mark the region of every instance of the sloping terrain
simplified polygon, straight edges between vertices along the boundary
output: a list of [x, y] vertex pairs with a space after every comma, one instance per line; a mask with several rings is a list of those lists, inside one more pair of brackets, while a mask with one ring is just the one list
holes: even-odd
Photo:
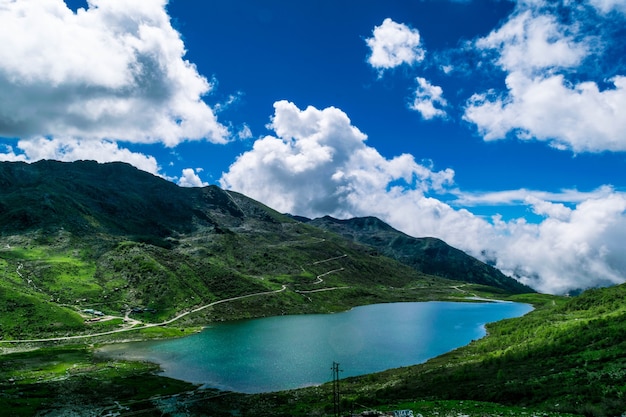
[[[208, 308], [181, 321], [182, 325], [216, 320], [290, 313], [336, 311], [360, 304], [385, 301], [431, 299], [457, 299], [462, 295], [452, 282], [417, 271], [379, 253], [370, 247], [283, 215], [247, 197], [212, 186], [201, 188], [183, 188], [123, 163], [100, 164], [88, 161], [69, 163], [42, 161], [35, 163], [0, 163], [0, 304], [0, 335], [5, 339], [69, 335], [122, 328], [134, 320], [146, 323], [162, 323], [182, 313], [216, 301], [244, 295], [276, 291], [275, 296], [249, 299], [236, 305]], [[102, 313], [108, 320], [91, 317], [95, 312]], [[338, 288], [323, 294], [317, 291], [324, 288]]]
[[[506, 281], [437, 240], [409, 238], [374, 218], [343, 221], [327, 218], [306, 223], [280, 214], [247, 197], [215, 187], [184, 189], [124, 164], [64, 163], [46, 161], [34, 164], [0, 163], [0, 349], [6, 349], [12, 339], [91, 335], [147, 323], [162, 323], [216, 302], [233, 299], [185, 316], [175, 323], [182, 329], [209, 321], [280, 314], [335, 311], [366, 303], [410, 300], [457, 299], [483, 289], [499, 296], [505, 294]], [[411, 409], [423, 415], [557, 415], [614, 416], [626, 411], [626, 285], [588, 291], [572, 299], [521, 293], [511, 300], [533, 303], [537, 309], [526, 316], [488, 325], [489, 336], [423, 364], [341, 381], [343, 408]], [[204, 415], [328, 415], [332, 413], [332, 385], [252, 396], [213, 392], [157, 376], [150, 365], [94, 358], [89, 345], [104, 339], [91, 337], [57, 347], [57, 341], [36, 344], [52, 348], [0, 355], [0, 409], [23, 416], [58, 410], [105, 412]], [[141, 330], [140, 337], [184, 334], [180, 329], [154, 327]], [[461, 277], [495, 278], [496, 288], [445, 279]], [[87, 312], [96, 310], [109, 319], [101, 321]]]
[[326, 216], [309, 221], [304, 219], [307, 223], [323, 229], [334, 232], [354, 241], [374, 247], [384, 255], [397, 260], [423, 273], [460, 281], [496, 287], [510, 293], [524, 293], [535, 292], [531, 288], [504, 274], [495, 268], [447, 244], [441, 240], [431, 237], [415, 238], [398, 231], [382, 221], [374, 217], [355, 218], [342, 220]]
[[[381, 410], [410, 409], [415, 415], [466, 416], [622, 416], [626, 407], [626, 284], [613, 287], [589, 290], [579, 296], [571, 298], [531, 294], [518, 295], [515, 299], [520, 302], [532, 302], [536, 309], [525, 316], [488, 324], [488, 336], [422, 364], [385, 371], [380, 373], [340, 380], [342, 409], [360, 412], [373, 409]], [[222, 409], [240, 409], [242, 416], [325, 415], [331, 415], [333, 408], [333, 387], [331, 383], [321, 386], [286, 392], [222, 398]], [[217, 407], [215, 400], [205, 401], [201, 400], [184, 409], [197, 412], [208, 407]]]

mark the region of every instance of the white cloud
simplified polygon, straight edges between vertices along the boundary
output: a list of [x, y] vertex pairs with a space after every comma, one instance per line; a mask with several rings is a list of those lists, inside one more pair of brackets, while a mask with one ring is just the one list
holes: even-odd
[[447, 74], [447, 75], [451, 73], [455, 70], [455, 67], [453, 65], [449, 64], [444, 64], [446, 65], [440, 65], [440, 69], [441, 69], [443, 73]]
[[566, 221], [571, 218], [572, 210], [561, 203], [554, 203], [549, 201], [545, 201], [530, 197], [526, 201], [527, 204], [532, 206], [533, 212], [538, 215], [547, 217], [563, 221]]
[[602, 13], [608, 13], [615, 10], [620, 12], [626, 14], [626, 0], [589, 0], [590, 4], [596, 8]]
[[241, 129], [237, 132], [237, 137], [242, 140], [249, 139], [253, 137], [252, 131], [251, 131], [250, 127], [246, 124], [244, 124]]
[[480, 50], [496, 50], [498, 54], [497, 61], [500, 66], [507, 71], [522, 71], [529, 72], [534, 70], [555, 67], [574, 67], [580, 64], [581, 60], [587, 55], [589, 46], [584, 42], [577, 42], [567, 26], [558, 23], [556, 17], [546, 14], [535, 15], [532, 10], [526, 10], [510, 18], [504, 25], [487, 36], [477, 40], [476, 45]]
[[586, 82], [571, 86], [561, 74], [547, 77], [529, 78], [518, 71], [507, 76], [508, 97], [491, 97], [487, 94], [476, 94], [469, 101], [464, 116], [465, 120], [474, 123], [485, 140], [504, 139], [508, 133], [513, 132], [520, 138], [546, 141], [558, 149], [570, 149], [576, 152], [626, 151], [626, 120], [623, 116], [623, 110], [626, 105], [626, 77], [620, 76], [613, 79], [614, 88], [600, 91], [594, 82]]
[[[623, 243], [626, 239], [626, 195], [606, 186], [587, 193], [571, 190], [554, 193], [524, 190], [472, 195], [452, 189], [454, 172], [450, 170], [435, 171], [430, 167], [416, 163], [412, 156], [404, 154], [389, 160], [365, 144], [366, 136], [352, 124], [345, 113], [332, 107], [321, 110], [311, 107], [301, 110], [291, 103], [282, 101], [275, 103], [275, 113], [269, 126], [277, 136], [267, 136], [256, 141], [252, 150], [241, 155], [219, 181], [222, 187], [242, 192], [280, 211], [314, 217], [328, 214], [343, 217], [374, 215], [412, 236], [435, 236], [484, 260], [495, 260], [499, 268], [541, 291], [555, 293], [598, 285], [623, 282], [626, 275], [626, 260], [623, 256]], [[456, 209], [434, 197], [439, 194], [457, 194], [464, 203], [485, 204], [513, 202], [526, 205], [545, 219], [538, 224], [529, 224], [521, 218], [506, 222], [497, 217], [491, 223], [464, 209]]]
[[59, 138], [49, 139], [40, 137], [29, 140], [20, 140], [17, 145], [18, 151], [11, 147], [6, 147], [4, 153], [0, 153], [0, 161], [16, 161], [33, 162], [44, 159], [51, 159], [68, 162], [79, 160], [93, 160], [101, 163], [119, 161], [128, 163], [140, 169], [159, 176], [160, 167], [154, 157], [119, 147], [117, 143], [105, 140], [101, 141], [83, 140], [72, 138]]
[[463, 206], [496, 205], [500, 206], [505, 205], [521, 204], [530, 201], [548, 201], [560, 203], [580, 203], [590, 199], [595, 199], [604, 198], [616, 192], [613, 187], [605, 185], [589, 192], [584, 192], [573, 189], [567, 189], [556, 192], [549, 192], [537, 190], [521, 189], [492, 192], [475, 193], [455, 191], [456, 198], [455, 205]]
[[412, 156], [405, 154], [387, 160], [374, 149], [365, 144], [366, 135], [353, 126], [345, 113], [332, 107], [321, 110], [311, 107], [301, 110], [292, 103], [281, 101], [274, 104], [275, 112], [269, 127], [275, 131], [276, 136], [267, 136], [256, 141], [252, 150], [241, 155], [219, 181], [223, 187], [236, 190], [261, 201], [282, 212], [313, 216], [321, 213], [342, 216], [362, 214], [361, 206], [381, 193], [385, 196], [402, 192], [403, 184], [409, 184], [416, 193], [421, 195], [431, 190], [441, 190], [453, 181], [453, 172], [449, 170], [435, 172], [428, 167], [415, 162]]
[[8, 162], [12, 162], [19, 161], [27, 162], [27, 156], [20, 152], [16, 153], [15, 148], [11, 146], [6, 144], [2, 144], [0, 151], [0, 161]]
[[[485, 52], [496, 52], [495, 62], [506, 72], [506, 91], [502, 93], [491, 91], [474, 94], [467, 102], [464, 119], [476, 125], [480, 134], [487, 140], [503, 139], [511, 135], [524, 139], [545, 141], [555, 148], [580, 152], [626, 151], [626, 120], [621, 111], [626, 105], [626, 76], [617, 75], [607, 80], [613, 87], [602, 88], [594, 81], [580, 81], [581, 76], [571, 77], [588, 58], [602, 59], [602, 42], [585, 32], [575, 18], [576, 8], [565, 9], [571, 13], [570, 20], [574, 22], [567, 25], [559, 21], [556, 16], [541, 8], [545, 3], [522, 2], [519, 10], [501, 27], [475, 43], [478, 49]], [[614, 2], [602, 2], [607, 7]]]
[[73, 13], [62, 0], [41, 0], [37, 1], [4, 1], [0, 7], [0, 124], [0, 136], [25, 138], [42, 136], [53, 137], [71, 137], [100, 140], [104, 139], [146, 143], [160, 142], [172, 147], [184, 140], [206, 139], [218, 143], [226, 142], [229, 132], [217, 120], [214, 112], [201, 98], [211, 91], [211, 84], [198, 73], [194, 65], [184, 59], [185, 49], [179, 33], [173, 29], [166, 11], [166, 0], [127, 1], [123, 0], [89, 0], [89, 9]]
[[[536, 213], [546, 218], [536, 225], [519, 218], [505, 222], [497, 217], [490, 223], [463, 209], [456, 210], [435, 198], [417, 197], [407, 192], [400, 196], [378, 194], [370, 200], [375, 214], [398, 229], [414, 236], [435, 236], [483, 260], [495, 261], [497, 267], [505, 273], [542, 292], [553, 293], [565, 293], [575, 289], [626, 282], [626, 260], [623, 256], [623, 243], [626, 238], [626, 194], [615, 192], [599, 198], [591, 197], [569, 208], [562, 204], [530, 197], [524, 202]], [[367, 208], [362, 206], [364, 216]]]
[[414, 100], [410, 107], [410, 108], [419, 112], [425, 120], [429, 120], [438, 117], [447, 117], [447, 112], [440, 107], [447, 107], [447, 102], [443, 97], [443, 91], [441, 87], [430, 84], [425, 78], [417, 77], [416, 80], [418, 84], [417, 88], [416, 88]]
[[424, 59], [425, 51], [421, 44], [421, 38], [418, 30], [411, 28], [404, 24], [398, 23], [387, 17], [380, 26], [376, 26], [373, 31], [373, 37], [366, 39], [366, 42], [371, 51], [368, 62], [371, 66], [379, 70], [391, 69], [404, 64], [412, 65], [420, 62]]
[[523, 222], [495, 225], [501, 235], [492, 244], [501, 241], [497, 253], [498, 260], [497, 266], [505, 272], [517, 274], [523, 282], [545, 292], [559, 293], [578, 288], [586, 288], [590, 286], [624, 283], [626, 270], [626, 261], [622, 255], [623, 242], [626, 237], [626, 194], [615, 193], [603, 198], [590, 199], [578, 204], [572, 211], [558, 206], [550, 208], [548, 204], [541, 206], [534, 202], [536, 209], [543, 210], [542, 214], [551, 216], [538, 225]]
[[198, 174], [202, 169], [187, 168], [182, 170], [182, 174], [178, 181], [178, 185], [184, 187], [203, 187], [209, 185], [207, 182], [202, 181]]

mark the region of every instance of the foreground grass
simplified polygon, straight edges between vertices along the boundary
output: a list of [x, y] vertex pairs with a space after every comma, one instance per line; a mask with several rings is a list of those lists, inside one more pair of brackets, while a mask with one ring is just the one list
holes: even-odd
[[[423, 415], [549, 415], [621, 416], [626, 407], [626, 285], [587, 292], [571, 299], [530, 294], [511, 297], [513, 301], [532, 303], [537, 309], [523, 318], [506, 320], [488, 326], [489, 336], [421, 365], [342, 380], [342, 409], [408, 409]], [[328, 385], [300, 390], [252, 396], [197, 389], [189, 384], [159, 377], [152, 365], [95, 359], [88, 344], [73, 348], [46, 344], [50, 348], [0, 356], [0, 410], [11, 410], [13, 415], [35, 415], [50, 410], [67, 410], [92, 408], [94, 412], [143, 412], [147, 415], [173, 414], [183, 409], [191, 415], [232, 415], [233, 411], [242, 416], [303, 416], [332, 414], [332, 390]], [[276, 272], [274, 276], [248, 277], [237, 287], [225, 285], [232, 274], [217, 279], [225, 267], [215, 266], [215, 278], [211, 274], [212, 291], [193, 301], [190, 297], [201, 295], [197, 272], [206, 264], [189, 260], [189, 269], [181, 275], [189, 286], [175, 288], [176, 305], [197, 305], [203, 301], [288, 286], [288, 290], [277, 294], [216, 305], [178, 323], [178, 328], [143, 330], [137, 338], [180, 337], [200, 323], [283, 314], [333, 312], [359, 305], [383, 302], [437, 300], [467, 300], [471, 297], [502, 298], [504, 294], [489, 292], [487, 288], [422, 277], [411, 281], [377, 282], [378, 269], [364, 282], [355, 281], [357, 252], [324, 264], [293, 268], [297, 273]], [[54, 307], [37, 291], [24, 291], [19, 297], [9, 290], [16, 285], [28, 285], [26, 271], [43, 284], [46, 269], [71, 266], [89, 282], [92, 270], [76, 255], [77, 260], [69, 261], [67, 251], [53, 256], [48, 264], [30, 259], [44, 256], [40, 253], [13, 252], [15, 258], [5, 257], [0, 266], [6, 277], [0, 295], [7, 302], [0, 305], [9, 316], [12, 310], [30, 318], [11, 334], [48, 333], [59, 323], [59, 331], [71, 333], [84, 327], [71, 310], [56, 303]], [[115, 262], [123, 262], [125, 269], [148, 275], [161, 285], [169, 285], [171, 275], [160, 249], [128, 242], [114, 248], [117, 257], [106, 258], [106, 266], [115, 272]], [[302, 292], [318, 288], [312, 278], [327, 271], [342, 268], [341, 272], [324, 276], [324, 287], [345, 287], [340, 290], [310, 293]], [[315, 250], [326, 251], [315, 255], [315, 259], [331, 258], [338, 250], [314, 243]], [[6, 336], [9, 325], [19, 318], [16, 312], [10, 321], [0, 314], [0, 323]], [[273, 254], [269, 251], [263, 258], [273, 263]], [[165, 304], [159, 312], [171, 315]], [[107, 337], [84, 343], [105, 342]], [[282, 245], [276, 250], [285, 251], [290, 247]], [[121, 297], [121, 290], [108, 298]]]
[[[190, 384], [155, 375], [156, 368], [153, 364], [103, 359], [94, 357], [89, 349], [82, 346], [67, 346], [34, 352], [25, 352], [4, 356], [0, 362], [0, 409], [12, 416], [55, 415], [143, 415], [226, 416], [239, 415], [248, 416], [257, 415], [272, 416], [333, 415], [332, 395], [327, 386], [282, 393], [274, 393], [251, 396], [199, 388]], [[374, 406], [371, 399], [362, 403], [343, 397], [341, 410], [348, 412], [412, 410], [416, 416], [465, 417], [504, 416], [545, 417], [570, 416], [570, 414], [477, 401], [457, 400], [380, 401]], [[307, 397], [312, 391], [316, 393], [315, 397]]]
[[[342, 380], [342, 394], [344, 408], [362, 404], [374, 408], [405, 402], [444, 401], [477, 401], [499, 404], [503, 407], [522, 407], [555, 415], [622, 416], [626, 409], [626, 284], [616, 287], [589, 291], [576, 298], [566, 300], [554, 297], [533, 295], [536, 310], [520, 318], [504, 320], [488, 326], [489, 336], [423, 364]], [[317, 413], [327, 413], [332, 394], [329, 385], [270, 396], [266, 395], [250, 399], [250, 404], [260, 401], [266, 402], [266, 409], [275, 409], [275, 415], [287, 415], [292, 403], [299, 403], [299, 415], [313, 415]], [[472, 414], [462, 411], [468, 415], [499, 415], [503, 413]], [[522, 300], [529, 300], [528, 296], [523, 296]]]
[[11, 354], [0, 357], [0, 410], [11, 416], [31, 416], [41, 413], [57, 410], [64, 415], [95, 415], [108, 409], [116, 409], [115, 401], [124, 402], [135, 408], [145, 408], [145, 401], [153, 396], [170, 395], [196, 388], [192, 385], [184, 382], [156, 376], [157, 367], [153, 364], [113, 360], [103, 360], [93, 356], [91, 350], [83, 346], [65, 346]]

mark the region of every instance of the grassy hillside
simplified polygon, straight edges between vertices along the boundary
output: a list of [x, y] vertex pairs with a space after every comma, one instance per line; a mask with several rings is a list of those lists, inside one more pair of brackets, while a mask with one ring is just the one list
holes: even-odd
[[[626, 295], [626, 284], [615, 287], [590, 290], [573, 299], [538, 295], [515, 296], [518, 301], [534, 302], [536, 309], [524, 317], [506, 320], [488, 325], [489, 336], [420, 365], [392, 370], [376, 374], [346, 379], [341, 382], [341, 391], [345, 409], [366, 407], [392, 409], [400, 404], [419, 413], [425, 413], [436, 402], [451, 401], [457, 409], [465, 400], [501, 405], [489, 414], [461, 407], [465, 415], [541, 415], [548, 412], [552, 415], [621, 416], [626, 409]], [[264, 403], [267, 415], [286, 415], [295, 400], [304, 416], [327, 411], [332, 404], [332, 387], [327, 386], [283, 393], [279, 395], [265, 395], [239, 398], [242, 408], [253, 410], [256, 403]], [[520, 407], [529, 407], [522, 412]]]
[[[136, 320], [145, 323], [162, 323], [182, 313], [223, 299], [284, 289], [270, 297], [260, 297], [229, 305], [206, 309], [176, 322], [176, 326], [192, 326], [208, 321], [291, 313], [337, 311], [361, 304], [384, 301], [434, 299], [457, 299], [463, 296], [451, 281], [416, 271], [368, 247], [331, 232], [296, 221], [238, 193], [224, 191], [217, 187], [183, 188], [122, 163], [100, 164], [87, 161], [72, 163], [42, 161], [37, 163], [0, 163], [0, 302], [5, 306], [0, 321], [0, 338], [5, 340], [59, 337], [128, 328]], [[323, 294], [309, 291], [336, 287], [342, 290]], [[108, 320], [101, 320], [84, 311], [100, 311]], [[471, 291], [498, 292], [486, 286]]]
[[323, 229], [332, 231], [354, 241], [374, 247], [382, 254], [397, 260], [423, 273], [451, 279], [499, 288], [508, 293], [526, 293], [535, 292], [531, 288], [504, 274], [495, 268], [476, 259], [438, 239], [430, 237], [414, 238], [395, 229], [375, 217], [365, 217], [342, 220], [326, 216], [313, 220], [299, 218], [310, 224]]
[[[517, 301], [533, 303], [537, 309], [523, 317], [489, 324], [487, 337], [422, 364], [359, 377], [342, 379], [340, 383], [342, 409], [356, 411], [410, 409], [416, 415], [484, 417], [489, 416], [621, 416], [626, 407], [626, 284], [617, 287], [588, 291], [572, 299], [534, 294], [514, 296]], [[246, 395], [195, 388], [153, 375], [150, 366], [106, 360], [92, 356], [86, 347], [49, 350], [52, 361], [41, 362], [41, 357], [30, 352], [0, 356], [0, 386], [5, 394], [0, 400], [0, 406], [24, 411], [22, 415], [33, 415], [37, 409], [56, 410], [71, 410], [77, 395], [83, 407], [98, 410], [124, 410], [130, 415], [148, 415], [229, 416], [235, 410], [240, 416], [333, 416], [333, 397], [331, 385], [268, 394]], [[138, 381], [142, 380], [153, 389], [148, 393]]]

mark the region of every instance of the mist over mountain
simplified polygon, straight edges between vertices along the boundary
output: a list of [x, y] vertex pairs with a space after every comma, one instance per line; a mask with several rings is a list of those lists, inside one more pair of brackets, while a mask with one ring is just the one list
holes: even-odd
[[[32, 164], [20, 163], [0, 163], [0, 222], [4, 233], [26, 231], [35, 229], [50, 230], [61, 227], [78, 234], [102, 233], [134, 236], [139, 239], [163, 239], [205, 228], [219, 233], [224, 227], [239, 225], [246, 215], [231, 196], [236, 193], [228, 193], [215, 186], [199, 188], [183, 188], [123, 163], [100, 164], [90, 161], [67, 163], [43, 161]], [[493, 268], [436, 238], [414, 238], [396, 230], [379, 219], [371, 217], [340, 220], [327, 216], [316, 220], [300, 219], [313, 226], [339, 234], [350, 240], [376, 248], [381, 254], [397, 260], [423, 273], [451, 279], [497, 287], [512, 292], [527, 292], [532, 290]]]
[[[206, 311], [190, 320], [200, 323], [216, 319], [332, 311], [375, 302], [457, 299], [471, 295], [470, 289], [459, 289], [465, 285], [478, 285], [473, 291], [482, 290], [501, 295], [534, 292], [494, 269], [434, 238], [415, 239], [400, 233], [374, 217], [343, 221], [327, 218], [304, 222], [282, 214], [246, 196], [214, 186], [184, 188], [123, 163], [72, 162], [41, 161], [36, 163], [0, 162], [0, 259], [3, 270], [0, 297], [7, 309], [0, 320], [3, 336], [89, 331], [78, 312], [96, 305], [105, 313], [116, 316], [134, 306], [141, 306], [155, 312], [151, 320], [156, 322], [170, 319], [182, 311], [221, 299], [282, 290], [271, 302], [250, 303], [224, 312]], [[319, 289], [342, 289], [322, 295]]]
[[308, 223], [317, 227], [334, 232], [354, 241], [374, 247], [384, 255], [397, 260], [421, 272], [446, 278], [501, 288], [509, 292], [517, 293], [534, 292], [531, 288], [504, 274], [497, 269], [451, 246], [439, 239], [430, 237], [418, 238], [412, 237], [393, 228], [376, 217], [365, 217], [342, 220], [327, 216], [309, 221]]

